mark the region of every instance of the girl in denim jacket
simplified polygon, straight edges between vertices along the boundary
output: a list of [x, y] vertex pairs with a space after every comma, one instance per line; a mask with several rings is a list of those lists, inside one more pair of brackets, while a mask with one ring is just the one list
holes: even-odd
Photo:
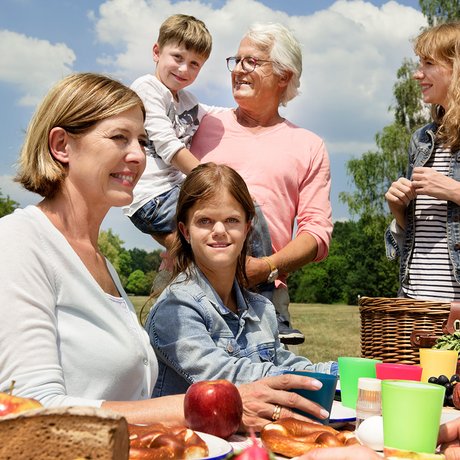
[[[190, 384], [202, 380], [227, 379], [238, 385], [281, 374], [286, 370], [310, 370], [314, 372], [337, 373], [337, 364], [332, 362], [313, 364], [306, 358], [294, 355], [280, 344], [274, 305], [264, 296], [248, 291], [245, 265], [247, 241], [254, 212], [253, 201], [241, 176], [229, 166], [206, 163], [194, 169], [184, 182], [179, 197], [176, 216], [178, 232], [170, 253], [174, 262], [173, 281], [163, 292], [149, 314], [146, 326], [151, 342], [159, 359], [159, 375], [153, 395], [160, 396], [185, 392]], [[310, 401], [312, 406], [308, 412], [323, 417], [328, 413]], [[265, 410], [273, 412], [273, 404], [267, 402]]]
[[400, 295], [405, 297], [443, 301], [460, 300], [460, 150], [460, 22], [452, 22], [438, 25], [422, 32], [416, 39], [414, 49], [421, 62], [413, 77], [420, 83], [424, 102], [432, 105], [433, 122], [415, 132], [410, 143], [408, 174], [392, 183], [385, 196], [394, 219], [386, 231], [387, 254], [390, 259], [401, 257], [400, 282]]

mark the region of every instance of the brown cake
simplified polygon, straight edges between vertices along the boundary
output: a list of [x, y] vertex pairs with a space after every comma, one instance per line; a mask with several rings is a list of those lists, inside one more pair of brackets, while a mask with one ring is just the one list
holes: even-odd
[[12, 414], [0, 418], [0, 460], [48, 460], [52, 459], [69, 460], [83, 459], [90, 460], [129, 460], [129, 437], [126, 419], [118, 415], [105, 410], [88, 407], [71, 407], [71, 408], [41, 409], [33, 410], [19, 414]]

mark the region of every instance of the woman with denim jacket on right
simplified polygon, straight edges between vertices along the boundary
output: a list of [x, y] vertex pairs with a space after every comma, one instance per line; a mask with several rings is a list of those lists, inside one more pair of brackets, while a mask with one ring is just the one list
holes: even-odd
[[433, 122], [416, 131], [412, 137], [409, 149], [409, 165], [407, 175], [392, 183], [385, 196], [394, 219], [385, 233], [387, 254], [391, 260], [400, 255], [400, 296], [425, 300], [447, 301], [460, 300], [460, 22], [451, 22], [438, 25], [422, 32], [415, 40], [414, 51], [421, 60], [414, 77], [420, 85], [424, 102], [432, 105]]

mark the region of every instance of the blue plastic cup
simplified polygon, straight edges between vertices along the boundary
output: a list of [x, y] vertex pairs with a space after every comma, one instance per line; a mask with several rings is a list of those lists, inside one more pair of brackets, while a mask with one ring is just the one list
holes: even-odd
[[[329, 374], [304, 371], [286, 371], [283, 373], [305, 376], [313, 378], [322, 382], [323, 387], [317, 390], [295, 389], [290, 390], [305, 398], [317, 403], [330, 413], [334, 399], [338, 378], [337, 376]], [[311, 419], [319, 422], [323, 424], [329, 424], [329, 417], [326, 419], [319, 419], [311, 414], [293, 408], [294, 411]]]

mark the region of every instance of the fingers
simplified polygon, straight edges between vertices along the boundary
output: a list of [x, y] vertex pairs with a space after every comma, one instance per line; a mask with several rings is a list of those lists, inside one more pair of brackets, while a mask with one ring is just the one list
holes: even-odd
[[[325, 419], [330, 415], [323, 407], [316, 403], [300, 396], [299, 394], [291, 392], [280, 392], [279, 396], [278, 394], [279, 399], [283, 399], [282, 406], [289, 410], [293, 417], [304, 420], [309, 420], [308, 416], [309, 414], [320, 419]], [[292, 411], [294, 408], [301, 411], [305, 413], [305, 416], [304, 416]]]
[[309, 420], [308, 418], [292, 412], [294, 408], [321, 419], [325, 419], [330, 415], [327, 411], [319, 405], [311, 401], [300, 396], [299, 394], [289, 391], [291, 389], [300, 389], [317, 390], [322, 387], [322, 383], [314, 378], [290, 374], [282, 374], [282, 375], [266, 378], [259, 381], [260, 383], [264, 383], [269, 389], [265, 400], [278, 405], [284, 408], [283, 415], [285, 410], [289, 410], [289, 413], [296, 418]]
[[327, 418], [329, 414], [319, 405], [302, 397], [296, 393], [287, 390], [294, 388], [317, 389], [321, 387], [321, 382], [308, 377], [289, 374], [278, 375], [280, 376], [268, 377], [254, 382], [238, 386], [242, 398], [244, 411], [243, 416], [243, 425], [247, 427], [252, 425], [257, 431], [266, 424], [271, 421], [277, 405], [280, 406], [279, 418], [292, 417], [303, 420], [312, 421], [308, 418], [292, 411], [294, 407], [297, 409], [321, 419]]
[[267, 377], [258, 381], [258, 382], [263, 383], [273, 390], [280, 390], [301, 389], [316, 390], [321, 388], [322, 384], [320, 381], [313, 378], [302, 375], [288, 374], [283, 374], [271, 377]]
[[349, 447], [336, 447], [314, 449], [296, 459], [297, 460], [373, 460], [381, 460], [381, 457], [371, 450], [363, 446], [354, 445]]
[[449, 422], [445, 423], [440, 426], [438, 437], [438, 443], [443, 444], [451, 443], [455, 442], [459, 442], [460, 438], [460, 420], [456, 419]]
[[416, 196], [415, 189], [413, 183], [409, 180], [405, 178], [401, 178], [392, 183], [392, 184], [385, 195], [385, 198], [389, 204], [399, 205], [403, 206], [407, 206]]
[[444, 453], [446, 460], [460, 460], [460, 447], [448, 447], [444, 452]]

